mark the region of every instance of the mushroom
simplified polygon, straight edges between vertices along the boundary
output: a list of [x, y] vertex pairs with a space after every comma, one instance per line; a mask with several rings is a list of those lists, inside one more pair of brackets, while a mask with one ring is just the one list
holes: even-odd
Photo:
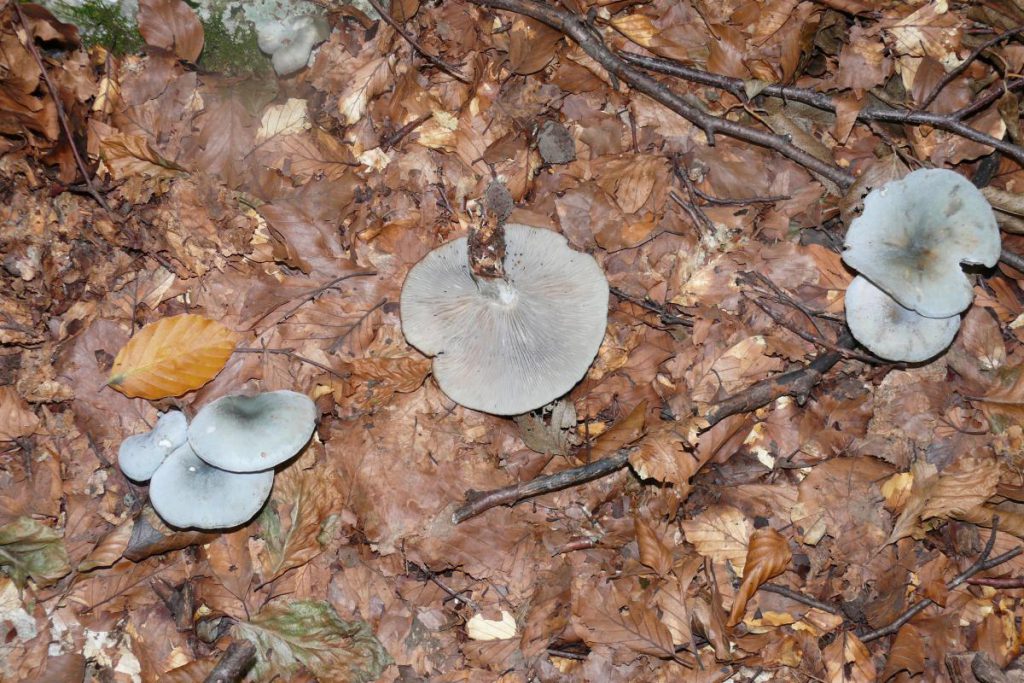
[[155, 426], [150, 432], [127, 437], [121, 444], [118, 454], [118, 464], [124, 474], [131, 480], [140, 482], [148, 480], [169, 454], [186, 442], [188, 424], [185, 416], [182, 412], [173, 410], [160, 415]]
[[246, 523], [257, 514], [269, 496], [273, 485], [274, 472], [239, 473], [229, 472], [211, 466], [196, 456], [190, 445], [185, 444], [172, 453], [152, 476], [149, 492], [151, 502], [158, 515], [169, 525], [180, 528], [219, 529], [234, 527]]
[[888, 183], [867, 195], [862, 215], [852, 222], [847, 234], [843, 260], [904, 307], [930, 318], [949, 318], [967, 309], [973, 298], [972, 285], [961, 268], [960, 263], [994, 266], [1001, 254], [1000, 236], [993, 211], [983, 195], [965, 178], [954, 172], [941, 169], [925, 169], [911, 172], [901, 180]]
[[593, 257], [570, 248], [564, 236], [551, 231], [517, 224], [505, 225], [504, 278], [474, 277], [469, 264], [467, 238], [453, 240], [432, 251], [410, 270], [402, 289], [400, 306], [403, 331], [409, 343], [433, 359], [433, 373], [441, 389], [454, 401], [469, 408], [499, 415], [521, 414], [542, 406], [568, 392], [585, 374], [597, 352], [605, 334], [609, 288], [603, 272]]
[[952, 343], [960, 324], [960, 315], [947, 318], [936, 318], [926, 317], [904, 307], [862, 276], [856, 276], [846, 290], [845, 301], [847, 322], [855, 338], [877, 356], [891, 361], [918, 362], [928, 360], [941, 352]]
[[306, 66], [313, 48], [326, 39], [330, 32], [328, 23], [321, 17], [304, 15], [289, 17], [282, 21], [263, 24], [257, 27], [257, 39], [260, 50], [271, 55], [273, 67], [278, 75], [286, 76], [300, 70]]
[[202, 409], [194, 419], [188, 431], [188, 440], [198, 457], [216, 468], [232, 472], [257, 472], [271, 469], [298, 453], [309, 440], [316, 425], [317, 412], [314, 402], [305, 395], [293, 391], [281, 390], [252, 396], [236, 395], [219, 398]]

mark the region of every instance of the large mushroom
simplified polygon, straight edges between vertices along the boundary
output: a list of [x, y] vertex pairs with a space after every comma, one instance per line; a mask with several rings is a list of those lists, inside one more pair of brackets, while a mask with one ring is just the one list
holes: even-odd
[[961, 263], [994, 266], [1000, 255], [1001, 241], [994, 213], [985, 198], [967, 179], [952, 171], [941, 169], [922, 169], [873, 191], [865, 198], [863, 214], [853, 221], [847, 233], [843, 260], [904, 307], [930, 318], [951, 318], [966, 309], [973, 299], [972, 285], [961, 268]]
[[845, 303], [848, 325], [855, 338], [877, 356], [891, 361], [921, 362], [936, 356], [952, 343], [960, 324], [960, 318], [958, 314], [948, 318], [929, 318], [904, 307], [863, 277], [857, 275], [846, 290]]
[[151, 503], [161, 519], [172, 526], [180, 528], [221, 529], [234, 527], [246, 523], [257, 514], [269, 496], [273, 485], [274, 470], [251, 473], [228, 472], [209, 465], [197, 456], [190, 445], [186, 444], [174, 451], [152, 475], [149, 492]]
[[270, 55], [275, 72], [282, 77], [296, 72], [307, 66], [313, 48], [327, 38], [330, 32], [330, 27], [322, 17], [302, 15], [289, 17], [281, 21], [266, 23], [257, 27], [257, 39], [260, 50]]
[[249, 396], [235, 395], [219, 398], [203, 408], [194, 419], [188, 430], [188, 440], [195, 453], [207, 463], [217, 468], [232, 472], [257, 472], [271, 469], [297, 454], [309, 440], [316, 426], [317, 411], [314, 402], [305, 395], [293, 391], [281, 390]]
[[609, 288], [605, 277], [594, 257], [571, 249], [563, 235], [548, 230], [515, 224], [504, 225], [504, 259], [496, 265], [500, 277], [479, 277], [471, 266], [467, 238], [459, 238], [434, 249], [410, 270], [401, 293], [401, 323], [408, 342], [433, 359], [433, 373], [441, 389], [454, 401], [469, 408], [499, 415], [515, 415], [539, 408], [569, 391], [584, 376], [602, 342], [606, 329]]
[[121, 470], [129, 479], [139, 482], [147, 481], [170, 454], [186, 442], [188, 425], [185, 415], [181, 411], [172, 410], [161, 415], [153, 429], [147, 433], [130, 436], [123, 441], [118, 451], [118, 463]]

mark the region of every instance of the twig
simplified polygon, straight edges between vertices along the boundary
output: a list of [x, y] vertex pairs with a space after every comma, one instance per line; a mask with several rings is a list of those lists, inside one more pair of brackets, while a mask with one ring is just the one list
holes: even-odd
[[1019, 26], [994, 37], [978, 46], [966, 59], [942, 78], [920, 104], [919, 108], [924, 110], [934, 101], [941, 91], [966, 70], [984, 51], [1005, 40], [1019, 34], [1024, 30], [1024, 26]]
[[263, 348], [239, 347], [234, 350], [234, 353], [269, 354], [276, 355], [283, 355], [293, 359], [320, 369], [337, 378], [344, 380], [348, 377], [328, 366], [295, 353], [294, 349], [286, 348]]
[[1024, 577], [1018, 576], [1012, 577], [976, 577], [968, 579], [967, 583], [973, 585], [987, 586], [1002, 589], [1015, 589], [1024, 588]]
[[429, 52], [419, 44], [413, 36], [409, 33], [392, 17], [387, 9], [383, 7], [379, 0], [368, 0], [369, 3], [382, 19], [387, 23], [423, 57], [437, 68], [463, 83], [470, 83], [468, 79], [447, 63]]
[[[626, 466], [631, 448], [627, 448], [585, 465], [499, 489], [483, 492], [470, 491], [467, 495], [467, 502], [453, 513], [452, 520], [455, 525], [498, 505], [512, 505], [525, 499], [575, 486], [606, 476]], [[813, 387], [821, 380], [825, 373], [842, 359], [842, 353], [831, 351], [818, 356], [806, 367], [758, 382], [745, 390], [716, 404], [705, 416], [708, 428], [732, 415], [755, 410], [783, 396], [794, 396], [802, 405]], [[852, 348], [854, 343], [852, 336], [845, 332], [837, 343], [841, 348]]]
[[575, 14], [534, 0], [469, 0], [480, 6], [509, 11], [528, 16], [560, 31], [579, 44], [582, 49], [617, 79], [622, 81], [678, 114], [704, 131], [709, 145], [715, 145], [715, 135], [720, 134], [776, 151], [841, 188], [848, 188], [854, 181], [853, 175], [833, 164], [822, 160], [795, 145], [786, 137], [746, 126], [722, 117], [711, 115], [688, 103], [683, 97], [643, 71], [628, 63], [606, 46], [597, 33]]
[[426, 113], [406, 124], [381, 141], [379, 146], [383, 151], [393, 147], [416, 128], [432, 117], [432, 113]]
[[93, 183], [90, 173], [75, 143], [69, 120], [56, 86], [52, 80], [35, 44], [34, 34], [22, 11], [17, 0], [13, 0], [10, 4], [18, 18], [19, 22], [26, 32], [27, 40], [26, 48], [30, 53], [40, 70], [46, 86], [55, 105], [59, 122], [70, 147], [77, 167], [83, 178], [89, 193], [110, 217], [118, 223], [122, 222], [121, 218], [112, 211], [105, 199], [98, 191]]
[[204, 683], [237, 683], [242, 680], [256, 660], [256, 646], [248, 640], [236, 640], [230, 645], [206, 679]]
[[[857, 114], [857, 119], [864, 122], [875, 121], [913, 125], [927, 125], [994, 148], [1024, 165], [1024, 149], [1017, 145], [991, 136], [967, 125], [962, 121], [985, 107], [974, 108], [976, 103], [952, 113], [940, 114], [918, 110], [901, 109], [884, 104], [875, 103], [861, 109]], [[744, 102], [748, 101], [743, 80], [711, 73], [683, 65], [669, 59], [645, 56], [632, 53], [622, 53], [618, 56], [626, 62], [654, 72], [675, 76], [685, 80], [725, 90]], [[825, 111], [834, 113], [838, 110], [833, 99], [827, 94], [804, 88], [785, 86], [769, 85], [758, 92], [758, 96], [774, 97], [801, 103]], [[826, 175], [843, 189], [849, 188], [849, 184]], [[994, 97], [985, 97], [989, 104], [1004, 92], [1000, 89]], [[1024, 82], [1018, 84], [1014, 83], [1018, 87], [1024, 87]]]
[[664, 323], [692, 327], [693, 321], [670, 313], [663, 305], [660, 305], [646, 298], [642, 298], [632, 296], [615, 287], [610, 287], [610, 292], [616, 297], [630, 302], [644, 309], [657, 314]]
[[388, 299], [385, 297], [360, 316], [358, 320], [353, 323], [349, 328], [336, 339], [328, 349], [328, 353], [333, 354], [337, 352], [341, 347], [343, 343], [352, 333], [356, 329], [375, 311], [388, 303]]
[[494, 507], [501, 505], [510, 505], [525, 499], [557, 491], [601, 478], [622, 468], [628, 463], [629, 449], [623, 449], [610, 456], [585, 465], [499, 489], [483, 492], [469, 492], [466, 503], [455, 511], [452, 516], [452, 524], [457, 524]]
[[838, 614], [839, 610], [834, 606], [804, 595], [787, 587], [774, 584], [767, 583], [761, 585], [758, 590], [774, 593], [788, 598], [814, 608], [833, 614]]
[[286, 312], [282, 316], [275, 324], [279, 324], [286, 321], [308, 302], [312, 301], [325, 292], [333, 288], [340, 283], [350, 278], [357, 277], [377, 276], [377, 271], [358, 271], [339, 276], [316, 288], [301, 295], [301, 300]]
[[[966, 570], [946, 584], [947, 590], [951, 590], [966, 582], [972, 577], [981, 572], [999, 565], [1015, 557], [1024, 551], [1024, 546], [1019, 546], [1001, 554], [994, 558], [989, 559], [997, 536], [998, 516], [994, 516], [991, 523], [991, 534], [985, 547], [975, 562]], [[859, 636], [860, 640], [865, 643], [896, 632], [901, 627], [922, 611], [935, 603], [929, 598], [924, 598], [908, 609], [889, 625]]]
[[1003, 249], [1000, 256], [1000, 261], [1009, 266], [1021, 272], [1024, 272], [1024, 257], [1021, 256]]

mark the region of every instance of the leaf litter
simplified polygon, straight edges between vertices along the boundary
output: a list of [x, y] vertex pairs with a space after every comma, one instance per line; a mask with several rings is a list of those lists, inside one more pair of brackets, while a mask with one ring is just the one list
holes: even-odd
[[[393, 22], [374, 21], [350, 5], [327, 4], [332, 32], [304, 71], [276, 80], [221, 76], [194, 67], [204, 45], [202, 26], [186, 2], [140, 2], [141, 54], [81, 49], [76, 30], [32, 4], [0, 7], [0, 519], [0, 680], [198, 681], [225, 669], [230, 680], [645, 681], [863, 680], [998, 681], [1019, 678], [1023, 517], [1021, 234], [1013, 214], [1023, 181], [1019, 140], [1020, 9], [1011, 4], [742, 2], [573, 3], [549, 12], [526, 0], [393, 4]], [[471, 206], [497, 177], [515, 201], [509, 221], [556, 230], [600, 262], [612, 287], [607, 334], [588, 375], [559, 403], [512, 421], [452, 404], [429, 375], [430, 363], [403, 339], [398, 304], [404, 274], [429, 251], [473, 225]], [[852, 278], [837, 254], [867, 191], [920, 166], [951, 168], [985, 186], [1003, 227], [1004, 262], [974, 278], [974, 301], [950, 350], [928, 363], [907, 366], [874, 359], [843, 335], [843, 294]], [[318, 402], [320, 430], [301, 455], [279, 470], [271, 500], [250, 524], [215, 535], [167, 528], [148, 506], [147, 490], [122, 476], [115, 457], [122, 439], [148, 430], [166, 409], [194, 412], [226, 393], [299, 390]], [[679, 99], [672, 107], [641, 94], [638, 71]], [[560, 472], [577, 479], [532, 491]]]

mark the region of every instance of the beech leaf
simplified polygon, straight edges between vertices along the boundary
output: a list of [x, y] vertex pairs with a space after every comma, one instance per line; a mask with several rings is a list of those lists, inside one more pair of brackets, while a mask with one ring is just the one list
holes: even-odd
[[61, 533], [29, 517], [20, 517], [15, 521], [0, 527], [0, 568], [20, 587], [24, 587], [26, 580], [30, 578], [39, 585], [49, 585], [67, 574], [71, 569]]
[[323, 601], [274, 602], [268, 605], [248, 623], [238, 623], [234, 628], [234, 636], [251, 640], [257, 647], [257, 661], [253, 670], [256, 680], [270, 680], [276, 675], [286, 676], [304, 667], [322, 680], [367, 683], [377, 680], [382, 671], [394, 661], [364, 621], [343, 621], [331, 605]]
[[202, 51], [204, 40], [203, 27], [195, 13], [183, 0], [139, 0], [138, 22], [139, 30], [147, 44], [172, 51], [178, 58], [195, 63]]
[[684, 520], [681, 524], [688, 542], [694, 545], [701, 555], [719, 561], [729, 560], [739, 574], [743, 573], [747, 552], [748, 540], [751, 534], [750, 523], [737, 508], [724, 505], [714, 505], [709, 507], [696, 518], [691, 520]]
[[765, 527], [752, 532], [749, 542], [744, 567], [743, 581], [735, 597], [727, 625], [733, 627], [741, 621], [748, 602], [760, 585], [784, 572], [792, 557], [787, 539], [771, 527]]
[[120, 351], [114, 361], [108, 385], [127, 396], [154, 399], [180, 395], [203, 386], [219, 373], [232, 353], [237, 342], [237, 334], [221, 324], [199, 315], [185, 314], [162, 319], [143, 327]]

